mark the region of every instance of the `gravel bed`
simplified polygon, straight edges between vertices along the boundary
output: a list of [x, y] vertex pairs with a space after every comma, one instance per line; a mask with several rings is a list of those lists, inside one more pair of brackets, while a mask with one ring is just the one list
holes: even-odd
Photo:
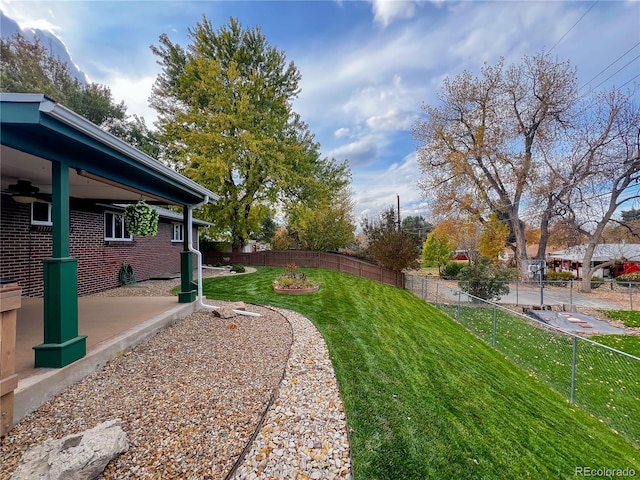
[[[163, 330], [146, 342], [114, 359], [101, 369], [57, 395], [19, 423], [0, 442], [0, 480], [9, 479], [25, 451], [48, 438], [58, 438], [85, 430], [109, 419], [119, 418], [129, 439], [130, 449], [109, 464], [100, 479], [251, 479], [258, 478], [319, 479], [352, 478], [349, 444], [344, 409], [324, 339], [309, 320], [292, 311], [249, 305], [248, 310], [260, 313], [262, 317], [238, 316], [223, 320], [203, 309]], [[177, 280], [150, 281], [102, 292], [96, 295], [120, 296], [126, 290], [145, 295], [164, 295], [181, 282]], [[205, 275], [229, 274], [210, 269]], [[224, 306], [227, 302], [215, 301], [216, 305]]]
[[243, 463], [237, 470], [234, 478], [241, 480], [258, 478], [332, 480], [340, 478], [352, 479], [349, 440], [347, 435], [345, 414], [328, 351], [321, 335], [308, 319], [292, 311], [275, 309], [287, 317], [293, 328], [294, 338], [284, 378], [280, 386], [277, 398], [267, 413], [264, 423]]

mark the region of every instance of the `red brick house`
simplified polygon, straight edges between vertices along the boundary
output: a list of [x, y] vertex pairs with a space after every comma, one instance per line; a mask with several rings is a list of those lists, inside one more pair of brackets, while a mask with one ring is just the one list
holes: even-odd
[[[78, 292], [80, 296], [119, 286], [120, 282], [119, 275], [122, 263], [131, 265], [136, 280], [140, 281], [180, 271], [180, 253], [183, 249], [184, 227], [181, 214], [155, 206], [159, 213], [158, 233], [151, 237], [139, 237], [113, 228], [113, 224], [121, 219], [125, 207], [121, 205], [87, 201], [71, 198], [70, 203], [70, 256], [78, 259]], [[15, 280], [21, 285], [23, 296], [43, 297], [43, 260], [52, 256], [52, 235], [51, 204], [43, 194], [35, 203], [19, 203], [13, 200], [10, 195], [3, 193], [0, 202], [0, 278]], [[197, 249], [198, 226], [207, 226], [206, 222], [195, 220], [192, 235]]]

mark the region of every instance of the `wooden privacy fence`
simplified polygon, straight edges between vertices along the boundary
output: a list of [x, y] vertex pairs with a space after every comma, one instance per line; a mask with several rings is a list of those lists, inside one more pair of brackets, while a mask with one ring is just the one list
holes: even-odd
[[352, 257], [339, 254], [322, 252], [293, 250], [279, 251], [269, 250], [255, 253], [229, 252], [224, 253], [208, 251], [203, 252], [203, 262], [210, 265], [229, 264], [240, 264], [248, 266], [271, 266], [284, 267], [289, 264], [294, 264], [299, 267], [310, 267], [330, 269], [352, 274], [361, 277], [400, 288], [404, 288], [404, 274], [383, 268], [377, 265]]

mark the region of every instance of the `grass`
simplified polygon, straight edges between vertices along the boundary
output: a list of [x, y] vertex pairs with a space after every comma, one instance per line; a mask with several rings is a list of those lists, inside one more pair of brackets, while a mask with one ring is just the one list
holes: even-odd
[[[640, 397], [640, 362], [580, 339], [576, 345], [576, 371], [574, 397], [575, 402], [635, 443], [640, 446], [640, 416], [636, 414]], [[573, 337], [536, 326], [502, 309], [496, 309], [496, 336], [495, 347], [515, 363], [537, 377], [567, 398], [571, 398], [573, 353]], [[461, 306], [459, 318], [457, 312], [457, 306], [443, 304], [440, 308], [488, 343], [493, 344], [493, 308], [484, 306]], [[627, 343], [617, 342], [617, 346], [605, 342], [613, 342], [605, 336], [601, 336], [593, 341], [605, 338], [603, 343], [631, 354], [633, 349], [627, 347], [638, 341], [631, 339]]]
[[610, 318], [620, 320], [625, 326], [630, 327], [640, 327], [640, 311], [616, 310], [602, 310], [602, 313], [606, 316]]
[[278, 306], [301, 312], [315, 324], [326, 340], [340, 386], [349, 425], [355, 479], [458, 479], [575, 478], [575, 468], [580, 466], [640, 469], [640, 451], [587, 413], [569, 404], [558, 394], [519, 368], [444, 314], [408, 292], [346, 274], [327, 270], [304, 269], [322, 285], [318, 292], [298, 297], [273, 293], [271, 281], [283, 272], [278, 268], [259, 268], [256, 274], [205, 279], [203, 287], [206, 297]]

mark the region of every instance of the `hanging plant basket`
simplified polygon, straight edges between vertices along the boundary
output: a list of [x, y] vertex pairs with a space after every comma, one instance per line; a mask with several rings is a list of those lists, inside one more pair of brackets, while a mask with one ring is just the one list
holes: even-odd
[[144, 201], [140, 201], [133, 205], [128, 205], [125, 209], [124, 219], [126, 227], [129, 233], [140, 236], [155, 236], [157, 233], [157, 228], [159, 216], [157, 210], [153, 209]]

